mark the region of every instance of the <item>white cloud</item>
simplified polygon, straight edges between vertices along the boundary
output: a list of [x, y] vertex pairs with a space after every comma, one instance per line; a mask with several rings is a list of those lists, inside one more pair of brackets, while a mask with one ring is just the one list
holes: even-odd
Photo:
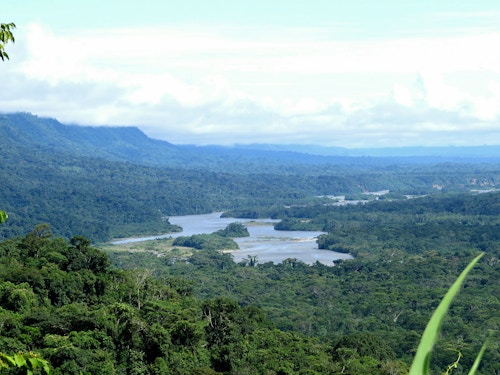
[[[448, 136], [455, 142], [471, 140], [500, 144], [500, 132], [496, 130], [496, 122], [500, 117], [500, 53], [493, 48], [500, 43], [500, 34], [478, 34], [452, 37], [349, 41], [330, 40], [323, 29], [304, 30], [300, 35], [294, 30], [295, 39], [285, 38], [283, 30], [276, 32], [269, 28], [261, 33], [254, 31], [251, 40], [233, 29], [151, 28], [69, 32], [61, 35], [40, 24], [33, 24], [17, 38], [15, 50], [20, 60], [6, 68], [9, 73], [0, 77], [4, 95], [0, 94], [0, 108], [4, 111], [23, 110], [73, 123], [143, 126], [151, 135], [179, 143], [290, 142], [294, 141], [352, 145], [428, 144], [432, 142], [446, 142]], [[487, 138], [480, 138], [480, 131], [490, 132]], [[478, 138], [469, 136], [475, 130]]]

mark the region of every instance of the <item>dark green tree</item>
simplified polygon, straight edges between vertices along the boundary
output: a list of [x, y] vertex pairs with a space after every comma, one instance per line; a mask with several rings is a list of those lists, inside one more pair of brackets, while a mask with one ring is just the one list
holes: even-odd
[[216, 232], [214, 233], [224, 237], [236, 238], [243, 237], [249, 237], [250, 235], [247, 228], [242, 224], [240, 223], [231, 223], [224, 229]]

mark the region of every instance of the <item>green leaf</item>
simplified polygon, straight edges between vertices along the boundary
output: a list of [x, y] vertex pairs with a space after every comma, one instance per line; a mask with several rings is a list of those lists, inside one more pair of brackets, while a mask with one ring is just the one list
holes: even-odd
[[35, 370], [39, 365], [39, 361], [38, 359], [34, 357], [32, 357], [28, 358], [28, 359], [31, 364], [31, 367]]
[[488, 339], [483, 345], [475, 360], [473, 365], [471, 369], [468, 374], [469, 375], [474, 375], [479, 365], [483, 355], [488, 345], [489, 341]]
[[26, 360], [23, 354], [21, 353], [17, 353], [14, 355], [14, 359], [17, 367], [22, 367], [26, 365]]
[[470, 262], [468, 266], [464, 270], [450, 288], [433, 314], [424, 331], [411, 367], [409, 375], [428, 375], [429, 371], [430, 359], [432, 350], [438, 338], [443, 320], [453, 299], [458, 292], [464, 280], [467, 275], [477, 262], [484, 254], [484, 252]]
[[50, 374], [50, 368], [49, 363], [47, 360], [37, 357], [31, 357], [30, 356], [29, 361], [31, 364], [32, 369], [35, 370], [40, 367], [42, 367], [46, 373], [46, 374]]
[[50, 375], [50, 367], [48, 361], [44, 361], [43, 368], [45, 371], [47, 375]]
[[3, 211], [0, 211], [0, 223], [3, 223], [8, 217], [7, 213]]
[[2, 353], [0, 353], [0, 358], [5, 359], [10, 362], [10, 363], [14, 365], [16, 364], [14, 358], [12, 356], [6, 355]]

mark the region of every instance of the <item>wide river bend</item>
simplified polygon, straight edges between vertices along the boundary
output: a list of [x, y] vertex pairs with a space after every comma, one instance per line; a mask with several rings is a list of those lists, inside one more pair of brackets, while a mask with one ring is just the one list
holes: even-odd
[[250, 233], [250, 237], [239, 238], [235, 239], [240, 249], [230, 252], [233, 256], [235, 263], [248, 259], [248, 255], [256, 258], [259, 263], [264, 263], [268, 262], [279, 263], [288, 258], [294, 258], [307, 264], [313, 264], [317, 261], [328, 266], [332, 266], [335, 260], [344, 259], [352, 259], [352, 255], [325, 250], [317, 249], [316, 238], [324, 232], [310, 231], [275, 231], [273, 225], [280, 220], [262, 219], [250, 219], [220, 218], [221, 212], [208, 214], [198, 215], [174, 216], [169, 217], [170, 223], [181, 226], [184, 230], [178, 233], [166, 234], [161, 236], [145, 237], [121, 240], [113, 242], [114, 244], [146, 241], [151, 239], [185, 236], [196, 234], [209, 234], [224, 228], [231, 223], [238, 222], [244, 224]]

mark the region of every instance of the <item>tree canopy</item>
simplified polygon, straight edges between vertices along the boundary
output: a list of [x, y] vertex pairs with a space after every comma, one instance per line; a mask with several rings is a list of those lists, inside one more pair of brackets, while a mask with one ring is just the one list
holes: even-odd
[[14, 34], [13, 36], [12, 30], [16, 28], [16, 25], [13, 23], [0, 23], [0, 58], [1, 58], [3, 62], [5, 59], [9, 59], [9, 55], [5, 52], [5, 45], [10, 42], [14, 43], [15, 41]]

